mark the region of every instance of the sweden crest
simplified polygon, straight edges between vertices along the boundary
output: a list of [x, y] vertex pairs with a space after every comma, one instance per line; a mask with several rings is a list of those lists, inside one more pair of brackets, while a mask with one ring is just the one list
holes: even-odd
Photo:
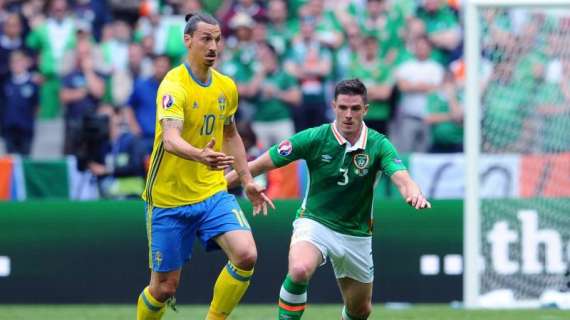
[[224, 95], [220, 95], [218, 98], [218, 102], [219, 110], [223, 112], [225, 110], [227, 102], [225, 97]]

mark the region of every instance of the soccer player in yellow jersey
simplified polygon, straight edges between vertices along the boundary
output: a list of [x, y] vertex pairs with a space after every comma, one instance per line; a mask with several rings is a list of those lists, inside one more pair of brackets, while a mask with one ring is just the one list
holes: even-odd
[[236, 129], [234, 118], [238, 102], [237, 88], [233, 81], [212, 68], [217, 57], [221, 33], [218, 22], [212, 16], [202, 13], [187, 14], [184, 40], [188, 53], [188, 60], [168, 73], [159, 87], [157, 97], [157, 127], [146, 187], [142, 197], [146, 201], [147, 227], [151, 273], [150, 283], [139, 296], [137, 307], [137, 320], [161, 319], [167, 302], [172, 301], [179, 283], [182, 265], [190, 259], [194, 240], [197, 236], [206, 250], [223, 249], [229, 260], [222, 270], [214, 286], [213, 298], [206, 319], [211, 320], [226, 319], [246, 291], [257, 257], [256, 247], [248, 223], [235, 198], [227, 193], [223, 170], [231, 165], [239, 173], [243, 187], [254, 208], [254, 214], [267, 211], [267, 204], [273, 207], [272, 201], [265, 196], [261, 187], [254, 183], [248, 168], [243, 143]]

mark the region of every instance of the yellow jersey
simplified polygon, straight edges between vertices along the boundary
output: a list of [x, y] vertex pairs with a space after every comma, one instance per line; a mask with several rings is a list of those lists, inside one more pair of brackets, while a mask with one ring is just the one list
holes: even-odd
[[165, 151], [163, 146], [161, 120], [168, 118], [183, 120], [182, 138], [196, 148], [203, 148], [214, 136], [216, 143], [213, 150], [220, 152], [222, 148], [224, 124], [237, 112], [238, 97], [237, 88], [232, 79], [210, 68], [210, 77], [207, 83], [202, 82], [194, 77], [188, 64], [182, 64], [169, 71], [161, 83], [157, 93], [157, 111], [155, 137], [145, 189], [141, 197], [152, 206], [161, 207], [174, 207], [196, 203], [206, 199], [220, 191], [226, 190], [227, 186], [223, 171], [217, 170], [211, 170], [208, 166], [196, 161], [187, 160]]

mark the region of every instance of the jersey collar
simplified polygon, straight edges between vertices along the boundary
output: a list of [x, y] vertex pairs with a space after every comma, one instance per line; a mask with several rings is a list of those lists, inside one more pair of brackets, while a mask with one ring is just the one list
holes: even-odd
[[332, 131], [334, 136], [339, 144], [340, 145], [346, 144], [347, 146], [346, 152], [351, 152], [360, 149], [364, 150], [366, 148], [367, 140], [367, 127], [363, 121], [360, 135], [358, 139], [354, 145], [351, 145], [349, 141], [344, 138], [341, 133], [337, 130], [336, 125], [336, 120], [331, 125]]
[[184, 64], [191, 77], [191, 79], [199, 85], [203, 87], [207, 87], [211, 84], [212, 80], [212, 76], [211, 71], [208, 71], [208, 80], [205, 82], [203, 82], [194, 75], [190, 66], [188, 62], [185, 62]]

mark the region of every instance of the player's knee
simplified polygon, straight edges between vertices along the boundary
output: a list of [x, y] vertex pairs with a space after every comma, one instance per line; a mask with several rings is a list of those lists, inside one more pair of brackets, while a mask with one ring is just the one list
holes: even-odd
[[363, 302], [356, 305], [352, 306], [348, 309], [350, 315], [357, 317], [360, 319], [367, 319], [370, 315], [372, 311], [372, 303], [369, 301], [365, 302]]
[[292, 263], [290, 267], [289, 268], [289, 274], [293, 281], [296, 282], [305, 282], [309, 280], [311, 275], [311, 269], [308, 265], [304, 263], [300, 263], [296, 262], [297, 263]]
[[238, 252], [234, 255], [232, 262], [235, 265], [239, 268], [245, 270], [250, 270], [255, 266], [257, 259], [257, 252], [255, 248], [245, 248], [245, 249]]

